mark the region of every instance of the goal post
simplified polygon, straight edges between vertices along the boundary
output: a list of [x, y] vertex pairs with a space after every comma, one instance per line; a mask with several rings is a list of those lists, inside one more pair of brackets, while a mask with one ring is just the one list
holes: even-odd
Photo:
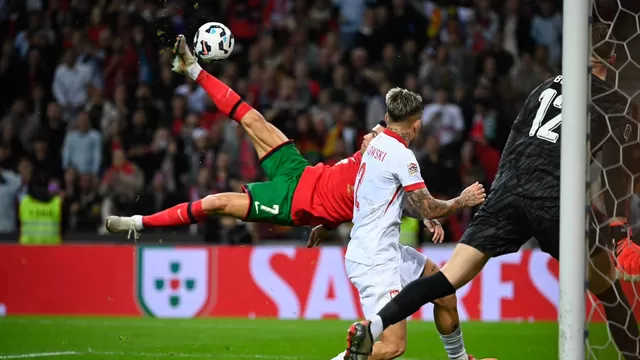
[[587, 166], [589, 157], [586, 142], [588, 133], [589, 75], [590, 36], [589, 21], [591, 0], [564, 0], [562, 63], [562, 93], [563, 97], [561, 134], [560, 225], [560, 255], [562, 259], [559, 271], [560, 295], [559, 318], [559, 360], [585, 360], [585, 319], [586, 307], [585, 300], [586, 288], [585, 284], [586, 274], [587, 248], [585, 239], [587, 210]]

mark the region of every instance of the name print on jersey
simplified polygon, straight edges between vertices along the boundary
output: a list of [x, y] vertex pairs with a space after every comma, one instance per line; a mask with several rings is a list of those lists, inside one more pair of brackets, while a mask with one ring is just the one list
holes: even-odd
[[383, 162], [387, 154], [387, 152], [381, 150], [375, 147], [370, 145], [367, 150], [367, 154], [376, 160]]

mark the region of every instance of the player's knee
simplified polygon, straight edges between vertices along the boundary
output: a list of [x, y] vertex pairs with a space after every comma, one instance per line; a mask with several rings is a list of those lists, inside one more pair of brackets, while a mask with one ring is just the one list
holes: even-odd
[[434, 305], [450, 311], [455, 311], [457, 308], [457, 298], [455, 294], [453, 294], [448, 296], [438, 299], [434, 301]]
[[224, 213], [229, 204], [229, 202], [225, 197], [218, 194], [209, 195], [202, 199], [202, 207], [205, 212], [209, 214], [216, 213]]

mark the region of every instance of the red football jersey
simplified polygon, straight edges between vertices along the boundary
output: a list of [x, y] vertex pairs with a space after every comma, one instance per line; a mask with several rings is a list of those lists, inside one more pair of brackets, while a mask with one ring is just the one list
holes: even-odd
[[334, 227], [342, 223], [351, 221], [353, 216], [353, 185], [363, 156], [359, 151], [351, 157], [345, 159], [331, 166], [320, 163], [315, 166], [306, 168], [302, 175], [293, 195], [292, 206], [292, 219], [296, 225], [309, 225], [313, 226], [323, 224]]

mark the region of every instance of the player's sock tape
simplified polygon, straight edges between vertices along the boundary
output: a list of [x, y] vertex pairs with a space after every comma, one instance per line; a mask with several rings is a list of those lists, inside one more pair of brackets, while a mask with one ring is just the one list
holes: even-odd
[[244, 100], [240, 98], [232, 107], [228, 115], [231, 118], [235, 118], [235, 114], [239, 107], [244, 101]]
[[197, 224], [198, 222], [195, 216], [193, 215], [192, 210], [192, 206], [193, 202], [189, 202], [187, 206], [187, 214], [192, 225], [193, 224]]
[[244, 117], [247, 113], [253, 109], [247, 102], [242, 99], [238, 99], [240, 100], [235, 104], [234, 105], [231, 110], [229, 116], [230, 117], [238, 122], [240, 122]]

